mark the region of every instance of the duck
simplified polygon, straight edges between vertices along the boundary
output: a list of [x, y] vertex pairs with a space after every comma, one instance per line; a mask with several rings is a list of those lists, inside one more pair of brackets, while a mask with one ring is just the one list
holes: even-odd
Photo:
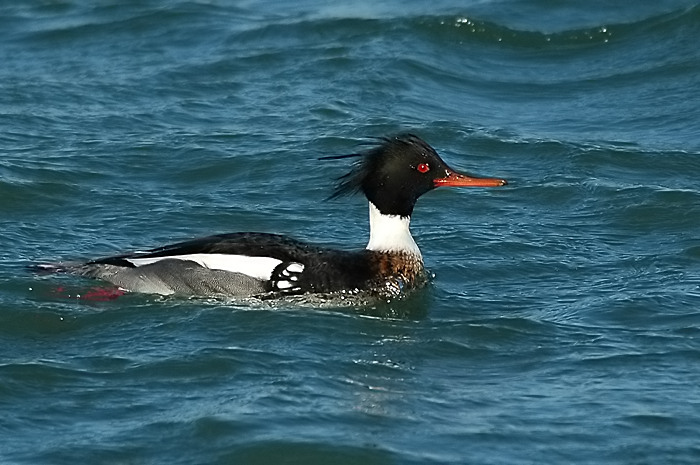
[[449, 166], [427, 142], [410, 132], [381, 138], [366, 151], [345, 155], [320, 157], [324, 160], [357, 158], [350, 171], [340, 177], [329, 199], [360, 193], [366, 197], [369, 207], [369, 239], [365, 248], [360, 250], [344, 250], [315, 245], [283, 235], [259, 232], [238, 232], [213, 235], [141, 251], [78, 262], [40, 264], [37, 269], [47, 272], [62, 272], [108, 282], [124, 292], [184, 296], [215, 296], [272, 298], [305, 294], [364, 293], [382, 298], [400, 295], [424, 286], [428, 280], [421, 252], [410, 232], [410, 222], [417, 200], [428, 192], [440, 187], [499, 187], [507, 185], [506, 179], [479, 176], [455, 170]]

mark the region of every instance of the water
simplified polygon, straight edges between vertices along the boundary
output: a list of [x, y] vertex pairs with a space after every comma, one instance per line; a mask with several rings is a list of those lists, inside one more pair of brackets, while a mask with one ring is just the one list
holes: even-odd
[[[0, 462], [9, 464], [118, 463], [417, 463], [697, 463], [700, 458], [700, 240], [700, 48], [700, 8], [692, 1], [595, 2], [503, 1], [355, 3], [345, 7], [323, 2], [150, 2], [5, 2], [0, 8], [0, 384]], [[324, 202], [346, 161], [317, 161], [318, 156], [351, 153], [365, 137], [411, 130], [427, 140], [455, 167], [510, 180], [503, 189], [438, 190], [419, 200], [412, 228], [434, 278], [428, 289], [408, 299], [372, 308], [335, 310], [298, 302], [258, 305], [129, 295], [110, 300], [85, 299], [98, 283], [71, 277], [34, 276], [25, 267], [37, 261], [101, 256], [220, 232], [267, 231], [344, 248], [363, 247], [367, 238], [367, 207], [359, 197]]]

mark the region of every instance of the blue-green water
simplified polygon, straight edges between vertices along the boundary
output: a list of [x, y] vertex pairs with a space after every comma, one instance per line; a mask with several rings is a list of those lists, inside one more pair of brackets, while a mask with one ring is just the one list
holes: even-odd
[[[3, 2], [0, 17], [0, 464], [235, 463], [373, 464], [478, 463], [699, 463], [700, 454], [700, 7], [694, 1], [580, 1], [362, 2], [336, 6], [330, 2], [97, 2], [37, 1]], [[302, 305], [244, 306], [225, 302], [130, 295], [107, 301], [82, 299], [98, 283], [62, 276], [34, 276], [25, 267], [38, 261], [95, 257], [221, 232], [265, 230], [337, 247], [362, 248], [367, 241], [367, 207], [360, 197], [325, 202], [334, 178], [346, 172], [345, 161], [317, 161], [319, 156], [354, 152], [364, 137], [390, 134], [409, 129], [429, 141], [454, 167], [510, 180], [503, 189], [439, 190], [420, 199], [413, 220], [414, 235], [435, 278], [428, 290], [381, 308], [333, 311]]]

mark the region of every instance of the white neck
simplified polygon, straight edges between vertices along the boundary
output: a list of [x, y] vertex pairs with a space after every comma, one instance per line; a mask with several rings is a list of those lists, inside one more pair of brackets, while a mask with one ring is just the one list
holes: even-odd
[[411, 234], [409, 229], [410, 217], [403, 217], [396, 215], [388, 215], [382, 214], [372, 202], [369, 202], [370, 218], [370, 239], [366, 249], [374, 251], [385, 252], [406, 252], [411, 253], [422, 259], [421, 253]]

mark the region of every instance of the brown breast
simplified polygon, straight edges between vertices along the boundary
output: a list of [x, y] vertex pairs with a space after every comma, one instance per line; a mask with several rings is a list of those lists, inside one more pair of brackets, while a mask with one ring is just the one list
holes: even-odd
[[372, 252], [373, 256], [371, 261], [376, 268], [373, 274], [378, 277], [372, 281], [371, 288], [394, 296], [411, 289], [421, 287], [427, 282], [427, 278], [421, 257], [411, 253], [403, 252]]

